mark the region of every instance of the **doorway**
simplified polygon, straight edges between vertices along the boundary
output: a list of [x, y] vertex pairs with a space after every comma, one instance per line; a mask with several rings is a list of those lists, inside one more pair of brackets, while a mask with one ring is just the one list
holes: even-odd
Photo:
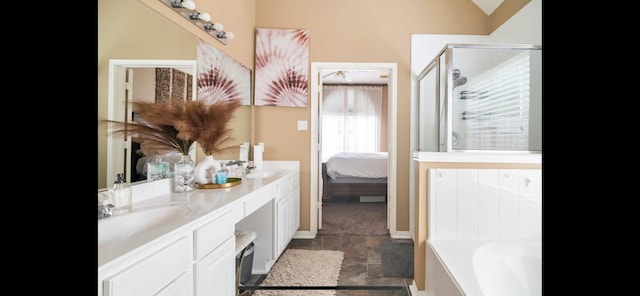
[[321, 147], [322, 141], [321, 137], [320, 116], [322, 97], [323, 76], [329, 71], [336, 72], [341, 71], [345, 72], [370, 71], [384, 71], [389, 73], [387, 86], [388, 93], [387, 120], [388, 132], [387, 143], [388, 151], [387, 218], [387, 225], [390, 235], [394, 237], [396, 230], [396, 184], [397, 158], [397, 137], [396, 133], [397, 119], [397, 63], [337, 63], [311, 62], [311, 69], [311, 131], [311, 173], [310, 230], [314, 236], [321, 227], [322, 217], [322, 168]]

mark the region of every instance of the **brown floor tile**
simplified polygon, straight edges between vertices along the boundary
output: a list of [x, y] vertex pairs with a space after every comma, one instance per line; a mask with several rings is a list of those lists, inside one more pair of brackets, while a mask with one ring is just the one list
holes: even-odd
[[368, 285], [368, 268], [366, 263], [359, 263], [351, 261], [343, 261], [340, 273], [338, 280], [338, 285], [343, 286], [364, 286]]
[[381, 264], [381, 253], [379, 248], [373, 248], [369, 247], [368, 250], [367, 263], [370, 264]]
[[404, 286], [405, 284], [404, 278], [390, 277], [385, 277], [383, 273], [381, 264], [368, 264], [368, 273], [369, 285], [378, 286]]

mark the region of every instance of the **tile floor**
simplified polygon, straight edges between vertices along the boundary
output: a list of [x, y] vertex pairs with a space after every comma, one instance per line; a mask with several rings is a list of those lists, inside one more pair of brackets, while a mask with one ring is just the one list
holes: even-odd
[[[339, 250], [344, 252], [344, 257], [338, 283], [339, 288], [335, 296], [401, 296], [410, 295], [408, 287], [412, 283], [413, 278], [384, 277], [382, 270], [381, 257], [379, 247], [382, 242], [395, 241], [388, 235], [324, 235], [318, 234], [315, 239], [293, 239], [286, 248], [324, 250]], [[246, 285], [258, 285], [263, 276], [252, 276], [252, 278]]]

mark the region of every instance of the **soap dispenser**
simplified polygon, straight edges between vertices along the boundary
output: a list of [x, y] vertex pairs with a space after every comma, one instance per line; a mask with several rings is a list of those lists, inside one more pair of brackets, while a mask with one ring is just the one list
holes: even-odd
[[125, 181], [125, 177], [123, 173], [118, 173], [116, 176], [116, 180], [113, 186], [110, 190], [111, 200], [113, 203], [112, 215], [117, 215], [126, 213], [131, 211], [132, 207], [132, 190]]

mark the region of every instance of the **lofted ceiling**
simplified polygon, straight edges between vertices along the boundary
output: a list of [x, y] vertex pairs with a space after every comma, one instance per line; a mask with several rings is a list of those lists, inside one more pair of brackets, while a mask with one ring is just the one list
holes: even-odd
[[[372, 70], [342, 69], [341, 70], [331, 71], [325, 71], [321, 72], [323, 85], [324, 84], [387, 84], [389, 75], [387, 70], [382, 71]], [[471, 0], [474, 4], [480, 8], [485, 14], [489, 15], [505, 0]]]
[[485, 14], [489, 15], [493, 13], [493, 12], [497, 7], [501, 5], [504, 0], [470, 0], [477, 6], [482, 9]]

